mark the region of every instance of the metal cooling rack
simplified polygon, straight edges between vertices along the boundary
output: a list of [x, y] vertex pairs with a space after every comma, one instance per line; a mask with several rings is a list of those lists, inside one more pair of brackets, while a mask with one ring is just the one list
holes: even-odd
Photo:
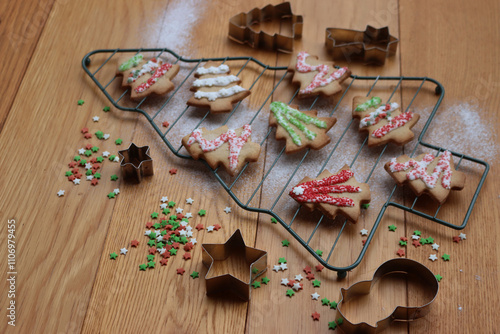
[[[192, 159], [191, 156], [180, 153], [182, 145], [176, 148], [166, 137], [190, 107], [187, 106], [166, 130], [162, 130], [155, 124], [155, 120], [160, 113], [169, 103], [174, 95], [181, 89], [188, 89], [182, 86], [201, 63], [209, 61], [223, 62], [246, 61], [237, 74], [238, 75], [245, 69], [250, 62], [257, 64], [262, 70], [248, 90], [251, 90], [257, 82], [268, 70], [277, 73], [284, 72], [282, 76], [276, 75], [275, 79], [276, 83], [250, 122], [252, 123], [287, 75], [287, 67], [277, 67], [266, 65], [252, 57], [236, 57], [187, 59], [166, 48], [162, 49], [151, 48], [149, 49], [110, 49], [96, 50], [89, 53], [82, 59], [82, 66], [85, 71], [115, 107], [124, 111], [138, 112], [144, 116], [168, 147], [175, 155], [184, 159]], [[191, 71], [179, 82], [176, 77], [176, 88], [156, 112], [152, 116], [140, 108], [148, 98], [142, 100], [133, 107], [125, 106], [123, 97], [128, 94], [129, 88], [115, 99], [107, 90], [110, 84], [117, 78], [115, 74], [107, 83], [103, 84], [96, 78], [96, 74], [116, 55], [122, 53], [150, 52], [155, 53], [157, 57], [165, 53], [175, 58], [176, 62], [195, 63]], [[232, 191], [247, 168], [248, 164], [227, 184], [217, 170], [213, 170], [202, 160], [211, 171], [222, 186], [239, 206], [246, 210], [268, 214], [275, 218], [312, 256], [328, 269], [337, 271], [338, 276], [342, 278], [346, 276], [346, 272], [356, 267], [361, 262], [387, 208], [392, 206], [442, 225], [459, 230], [465, 227], [490, 167], [486, 162], [457, 152], [449, 151], [460, 160], [456, 165], [457, 170], [463, 160], [482, 165], [484, 169], [464, 218], [461, 224], [455, 224], [436, 218], [442, 206], [439, 206], [433, 215], [414, 209], [419, 197], [416, 197], [410, 206], [397, 203], [392, 200], [397, 187], [395, 186], [380, 211], [363, 247], [355, 261], [349, 266], [335, 266], [329, 263], [330, 258], [348, 221], [344, 221], [337, 236], [325, 258], [319, 256], [309, 244], [323, 220], [323, 215], [319, 220], [307, 239], [301, 237], [292, 227], [301, 207], [297, 209], [290, 222], [285, 222], [274, 210], [281, 196], [285, 194], [293, 177], [311, 150], [306, 150], [290, 177], [284, 182], [284, 186], [269, 210], [250, 206], [251, 202], [278, 161], [283, 155], [285, 148], [284, 146], [256, 186], [249, 200], [245, 203]], [[420, 83], [406, 110], [408, 110], [426, 82], [435, 84], [435, 92], [439, 97], [418, 138], [417, 143], [409, 156], [413, 156], [419, 146], [426, 147], [435, 151], [436, 156], [446, 149], [424, 142], [422, 139], [431, 123], [444, 96], [444, 87], [436, 80], [426, 77], [376, 77], [351, 75], [351, 80], [330, 115], [336, 111], [346, 94], [356, 81], [373, 82], [370, 87], [367, 96], [380, 81], [394, 82], [395, 87], [390, 96], [389, 102], [404, 80]], [[92, 73], [89, 69], [92, 56], [97, 54], [109, 54], [108, 58]], [[318, 175], [322, 172], [349, 128], [354, 123], [351, 119], [321, 167]], [[381, 159], [388, 145], [385, 145], [364, 182], [367, 183]], [[367, 136], [350, 163], [351, 168], [367, 142]], [[226, 124], [240, 105], [241, 100], [228, 115], [222, 125]], [[263, 146], [272, 131], [270, 127], [260, 145]], [[201, 125], [209, 114], [208, 110], [193, 130]], [[298, 92], [298, 89], [289, 102], [293, 101]], [[318, 98], [317, 97], [311, 106], [312, 109]]]

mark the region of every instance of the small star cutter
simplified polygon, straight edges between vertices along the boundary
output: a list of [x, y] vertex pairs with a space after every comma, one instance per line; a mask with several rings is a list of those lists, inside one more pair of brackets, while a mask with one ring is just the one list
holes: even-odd
[[118, 153], [121, 157], [121, 161], [120, 164], [123, 178], [128, 181], [139, 183], [141, 182], [144, 176], [150, 176], [154, 174], [153, 165], [153, 161], [149, 154], [149, 146], [145, 146], [139, 147], [132, 143], [131, 143], [128, 149], [119, 151]]
[[345, 59], [349, 62], [353, 60], [361, 60], [368, 64], [369, 63], [380, 65], [384, 65], [387, 57], [392, 56], [396, 53], [399, 39], [390, 35], [388, 27], [377, 28], [367, 25], [365, 31], [359, 31], [350, 29], [334, 28], [326, 28], [325, 39], [325, 46], [334, 59]]
[[[277, 5], [270, 4], [262, 8], [255, 8], [246, 13], [242, 12], [230, 18], [229, 23], [229, 32], [228, 36], [231, 40], [241, 44], [248, 44], [250, 47], [287, 53], [293, 52], [293, 47], [294, 39], [302, 38], [303, 18], [301, 15], [293, 15], [290, 2], [285, 2]], [[277, 21], [283, 22], [286, 20], [291, 20], [292, 28], [292, 36], [287, 36], [283, 34], [276, 33], [271, 35], [261, 30], [257, 32], [251, 25], [267, 21]]]
[[[379, 333], [391, 325], [391, 322], [398, 321], [410, 322], [422, 317], [429, 313], [431, 305], [436, 298], [439, 290], [439, 285], [437, 280], [433, 273], [424, 265], [416, 261], [405, 258], [396, 258], [387, 261], [378, 267], [374, 274], [372, 280], [361, 281], [351, 285], [348, 289], [341, 288], [340, 295], [340, 299], [337, 306], [337, 319], [343, 319], [339, 325], [343, 332], [348, 333], [363, 333], [374, 334]], [[368, 295], [371, 289], [379, 279], [390, 274], [398, 274], [401, 279], [405, 280], [410, 276], [422, 283], [422, 288], [426, 289], [432, 297], [428, 302], [420, 306], [397, 306], [390, 315], [385, 318], [380, 320], [373, 326], [365, 322], [353, 323], [348, 320], [342, 312], [343, 304], [354, 298], [357, 298], [362, 295]]]
[[[245, 301], [249, 301], [251, 292], [251, 282], [264, 273], [267, 269], [267, 252], [262, 250], [246, 246], [242, 236], [241, 232], [238, 228], [224, 244], [202, 244], [202, 262], [208, 269], [207, 273], [205, 276], [207, 296], [223, 296], [231, 294]], [[228, 273], [212, 277], [209, 276], [211, 270], [215, 261], [225, 261], [230, 256], [243, 256], [249, 265], [249, 279], [244, 281]]]

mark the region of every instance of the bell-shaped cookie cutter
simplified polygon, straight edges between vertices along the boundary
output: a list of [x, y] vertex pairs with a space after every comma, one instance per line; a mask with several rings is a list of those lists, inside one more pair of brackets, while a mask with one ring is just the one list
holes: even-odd
[[397, 45], [399, 41], [396, 37], [390, 35], [388, 26], [377, 29], [367, 24], [366, 30], [362, 31], [338, 28], [326, 28], [325, 39], [325, 45], [327, 49], [333, 57], [333, 59], [345, 59], [349, 62], [355, 60], [361, 60], [367, 63], [371, 63], [381, 65], [385, 64], [386, 58], [395, 54], [397, 50]]
[[[415, 320], [424, 316], [429, 313], [431, 305], [436, 298], [438, 293], [439, 287], [438, 281], [432, 272], [424, 265], [416, 261], [404, 258], [387, 260], [375, 272], [372, 280], [358, 282], [346, 289], [341, 288], [341, 297], [337, 307], [337, 323], [340, 329], [346, 333], [366, 333], [373, 334], [378, 333], [390, 326], [393, 321], [403, 321], [407, 322]], [[368, 294], [379, 279], [391, 273], [401, 273], [417, 277], [420, 282], [427, 287], [429, 292], [433, 293], [433, 298], [428, 302], [421, 306], [413, 307], [397, 306], [389, 316], [377, 322], [375, 326], [369, 325], [367, 322], [353, 323], [346, 318], [342, 312], [342, 305], [357, 296]]]
[[[245, 301], [250, 300], [251, 289], [250, 285], [253, 280], [264, 273], [267, 269], [267, 252], [262, 250], [246, 246], [242, 236], [241, 232], [238, 228], [229, 239], [223, 244], [202, 244], [202, 261], [205, 266], [209, 268], [205, 277], [207, 295], [211, 296], [231, 293]], [[224, 261], [231, 256], [242, 256], [249, 265], [249, 279], [244, 281], [228, 273], [212, 277], [209, 276], [215, 261]]]
[[[255, 8], [246, 13], [242, 12], [229, 19], [229, 39], [241, 44], [247, 44], [253, 48], [261, 48], [267, 50], [278, 51], [287, 53], [291, 53], [293, 50], [294, 39], [302, 37], [303, 17], [292, 14], [291, 6], [289, 2], [285, 2], [277, 5], [268, 5], [262, 8]], [[252, 24], [268, 21], [278, 20], [282, 21], [286, 19], [291, 19], [292, 29], [292, 36], [287, 36], [277, 33], [271, 35], [263, 31], [257, 31], [252, 28]]]
[[154, 174], [153, 165], [153, 161], [149, 154], [149, 146], [138, 147], [132, 142], [127, 150], [122, 150], [118, 152], [122, 159], [121, 160], [120, 164], [123, 178], [129, 181], [133, 181], [137, 183], [141, 182], [142, 178], [145, 176], [149, 176]]

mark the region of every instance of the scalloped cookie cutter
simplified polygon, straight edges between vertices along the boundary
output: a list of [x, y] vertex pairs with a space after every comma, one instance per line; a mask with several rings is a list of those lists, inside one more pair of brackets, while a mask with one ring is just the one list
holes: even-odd
[[[229, 19], [229, 39], [241, 44], [247, 44], [253, 48], [258, 48], [289, 53], [293, 52], [293, 47], [294, 39], [302, 37], [303, 19], [301, 15], [294, 15], [292, 12], [290, 2], [285, 2], [277, 5], [270, 4], [262, 8], [255, 8], [246, 13], [242, 12]], [[277, 20], [282, 21], [286, 19], [291, 19], [292, 27], [292, 36], [287, 36], [277, 33], [271, 35], [263, 31], [256, 31], [251, 26], [256, 23]]]
[[154, 174], [153, 165], [153, 161], [149, 154], [149, 146], [138, 147], [133, 143], [131, 143], [128, 149], [119, 151], [118, 153], [122, 158], [120, 164], [123, 178], [129, 181], [133, 181], [139, 184], [144, 176], [149, 176]]
[[353, 60], [362, 60], [366, 63], [372, 63], [380, 65], [385, 64], [386, 58], [395, 54], [397, 50], [397, 45], [399, 41], [396, 37], [390, 35], [388, 26], [377, 29], [367, 24], [366, 30], [362, 31], [338, 28], [326, 28], [325, 41], [326, 48], [335, 59], [345, 59], [349, 62]]
[[[207, 295], [212, 296], [225, 295], [231, 293], [245, 301], [250, 300], [251, 289], [250, 285], [253, 280], [264, 273], [267, 269], [267, 252], [262, 250], [246, 246], [242, 236], [241, 232], [238, 228], [229, 239], [223, 244], [202, 244], [202, 262], [208, 269], [207, 273], [205, 276]], [[249, 266], [249, 279], [244, 281], [228, 273], [212, 277], [209, 276], [215, 261], [226, 261], [230, 256], [235, 256], [244, 257]]]
[[[427, 267], [416, 261], [404, 258], [388, 260], [380, 266], [375, 272], [372, 280], [366, 281], [361, 281], [354, 284], [347, 289], [341, 288], [341, 297], [337, 307], [337, 318], [342, 321], [337, 321], [339, 328], [346, 333], [366, 333], [373, 334], [378, 333], [389, 327], [393, 321], [402, 321], [407, 322], [415, 320], [424, 316], [429, 313], [431, 305], [436, 298], [439, 290], [439, 285], [435, 276]], [[342, 303], [347, 302], [354, 297], [361, 295], [369, 294], [371, 289], [381, 277], [394, 273], [400, 273], [414, 276], [428, 288], [428, 291], [432, 293], [433, 297], [429, 302], [421, 306], [413, 307], [397, 306], [389, 316], [383, 319], [378, 321], [374, 327], [365, 322], [355, 323], [354, 324], [347, 319], [342, 312]]]

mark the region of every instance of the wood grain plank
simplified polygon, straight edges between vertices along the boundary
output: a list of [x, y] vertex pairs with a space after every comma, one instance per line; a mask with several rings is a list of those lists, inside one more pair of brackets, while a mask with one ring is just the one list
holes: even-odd
[[[433, 3], [432, 8], [427, 1], [401, 3], [401, 29], [402, 73], [409, 76], [425, 74], [436, 79], [442, 83], [446, 91], [445, 99], [438, 112], [447, 114], [449, 121], [439, 123], [451, 134], [462, 129], [453, 125], [460, 106], [467, 102], [472, 106], [470, 111], [479, 110], [481, 122], [495, 124], [492, 130], [498, 136], [498, 114], [495, 109], [499, 102], [500, 85], [498, 79], [499, 74], [498, 61], [494, 55], [499, 52], [499, 44], [490, 42], [499, 38], [499, 12], [498, 3], [490, 2], [485, 7], [474, 7], [466, 1], [458, 1], [451, 7]], [[407, 215], [408, 231], [421, 230], [423, 235], [433, 237], [440, 246], [439, 251], [433, 252], [429, 246], [408, 249], [408, 256], [425, 264], [436, 274], [443, 275], [439, 295], [431, 313], [423, 320], [410, 325], [410, 333], [449, 332], [454, 329], [463, 332], [471, 332], [481, 328], [481, 332], [498, 332], [499, 326], [493, 320], [494, 310], [483, 305], [494, 305], [499, 303], [499, 287], [498, 270], [500, 249], [494, 238], [499, 232], [498, 218], [499, 212], [497, 191], [500, 180], [496, 172], [498, 156], [490, 156], [492, 169], [479, 196], [467, 226], [463, 231], [458, 231], [430, 223], [413, 215]], [[445, 217], [455, 224], [461, 223], [483, 169], [464, 161], [459, 169], [468, 177], [464, 190], [451, 195], [440, 211], [439, 217]], [[490, 143], [475, 143], [472, 136], [471, 144], [456, 142], [454, 147], [446, 147], [458, 151], [464, 148], [469, 148], [468, 152], [460, 152], [476, 156], [485, 150], [474, 150], [474, 145], [490, 145]], [[433, 131], [425, 140], [439, 146], [443, 134]], [[467, 234], [467, 240], [457, 244], [451, 240], [461, 232]], [[420, 304], [422, 300], [418, 294], [409, 294], [409, 303]], [[487, 131], [476, 123], [471, 123], [472, 131]], [[431, 253], [437, 253], [439, 260], [433, 263], [427, 259]], [[416, 204], [421, 208], [427, 205], [436, 206], [425, 199]], [[440, 258], [445, 252], [451, 256], [450, 262], [445, 262]], [[474, 11], [474, 23], [468, 24], [470, 11]], [[408, 100], [413, 92], [404, 92], [404, 98]], [[425, 17], [425, 22], [417, 18]]]
[[0, 3], [0, 53], [3, 57], [3, 63], [9, 66], [2, 66], [0, 70], [0, 80], [6, 83], [4, 92], [0, 98], [0, 131], [2, 130], [11, 107], [41, 34], [55, 1], [53, 0], [43, 0], [45, 1], [16, 2], [7, 1]]
[[[92, 287], [115, 202], [104, 197], [115, 186], [109, 179], [110, 175], [117, 172], [118, 166], [108, 161], [103, 164], [103, 179], [96, 189], [84, 180], [79, 187], [69, 183], [64, 176], [68, 163], [80, 147], [85, 145], [80, 129], [86, 126], [93, 132], [101, 128], [115, 137], [122, 136], [125, 141], [129, 141], [134, 130], [136, 117], [128, 114], [118, 122], [113, 122], [113, 114], [103, 114], [102, 107], [107, 103], [85, 77], [80, 65], [82, 57], [90, 50], [113, 44], [126, 46], [133, 41], [154, 44], [159, 33], [143, 36], [138, 29], [146, 12], [151, 19], [159, 14], [155, 5], [132, 2], [117, 4], [111, 2], [104, 4], [90, 1], [83, 3], [56, 3], [53, 9], [13, 106], [10, 116], [0, 137], [1, 151], [12, 150], [1, 171], [10, 177], [1, 179], [2, 189], [10, 189], [2, 193], [2, 217], [16, 218], [18, 222], [18, 253], [19, 283], [17, 287], [18, 325], [15, 329], [22, 332], [79, 332], [86, 313]], [[101, 151], [107, 150], [116, 153], [117, 148], [112, 139], [103, 143], [94, 138], [89, 141], [100, 147]], [[113, 31], [117, 22], [131, 10], [137, 14], [128, 16], [129, 27], [120, 32]], [[2, 321], [1, 332], [9, 332], [14, 329]], [[66, 190], [66, 195], [59, 199], [55, 193], [61, 188]], [[90, 118], [96, 114], [101, 116], [100, 123], [93, 123]], [[82, 106], [77, 106], [76, 101], [81, 98], [87, 102]], [[2, 271], [6, 272], [6, 263], [2, 263]], [[2, 295], [2, 305], [7, 296]], [[75, 34], [80, 30], [86, 34]]]

